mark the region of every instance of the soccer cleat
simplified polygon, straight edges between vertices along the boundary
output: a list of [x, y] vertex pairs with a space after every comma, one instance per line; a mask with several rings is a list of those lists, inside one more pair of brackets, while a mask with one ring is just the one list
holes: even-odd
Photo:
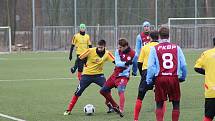
[[114, 110], [111, 104], [109, 103], [105, 104], [108, 106], [109, 110], [108, 109], [107, 113], [111, 113], [115, 111]]
[[137, 73], [133, 72], [132, 71], [132, 76], [137, 76]]
[[71, 113], [71, 111], [67, 110], [64, 112], [64, 115], [70, 115]]
[[112, 108], [108, 108], [110, 109], [106, 112], [109, 113], [113, 113], [114, 111], [114, 109]]
[[121, 118], [124, 117], [123, 113], [119, 110], [119, 106], [115, 107], [113, 107], [114, 111], [118, 114], [119, 114]]

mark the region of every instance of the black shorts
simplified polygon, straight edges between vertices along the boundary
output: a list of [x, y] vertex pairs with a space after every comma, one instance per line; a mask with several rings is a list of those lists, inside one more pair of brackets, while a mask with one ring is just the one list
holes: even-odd
[[147, 87], [146, 78], [147, 70], [142, 70], [141, 78], [139, 86], [139, 92], [143, 92], [147, 91], [146, 85]]
[[215, 115], [215, 98], [205, 98], [205, 116], [211, 119], [213, 119]]
[[83, 60], [79, 59], [78, 60], [79, 55], [77, 55], [77, 61], [76, 59], [77, 62], [78, 72], [83, 72], [83, 68], [86, 63], [87, 59], [88, 58], [81, 59]]
[[139, 92], [145, 92], [149, 90], [152, 90], [153, 88], [154, 83], [154, 79], [153, 78], [153, 83], [149, 85], [147, 85], [146, 79], [147, 73], [147, 69], [143, 70], [142, 71], [141, 78], [139, 86]]

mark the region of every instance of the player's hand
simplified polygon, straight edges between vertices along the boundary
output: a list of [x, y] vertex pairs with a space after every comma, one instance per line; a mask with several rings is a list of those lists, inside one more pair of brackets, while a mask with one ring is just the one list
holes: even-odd
[[75, 73], [76, 69], [75, 71], [74, 67], [71, 67], [70, 69], [71, 73]]
[[127, 66], [132, 65], [133, 61], [132, 63], [132, 60], [130, 60], [126, 62], [125, 65]]
[[132, 76], [137, 76], [137, 73], [133, 72], [132, 71]]
[[179, 78], [179, 82], [181, 83], [185, 81], [185, 79], [183, 78]]

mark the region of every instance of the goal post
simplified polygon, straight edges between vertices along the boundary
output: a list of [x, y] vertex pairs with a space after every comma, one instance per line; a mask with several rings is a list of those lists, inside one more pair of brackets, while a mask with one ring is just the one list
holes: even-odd
[[202, 48], [209, 48], [213, 47], [212, 40], [215, 36], [215, 17], [209, 17], [207, 18], [168, 18], [168, 23], [170, 38], [171, 41], [175, 43], [180, 45], [183, 48], [195, 49]]
[[11, 35], [11, 27], [9, 26], [0, 26], [0, 52], [3, 53], [7, 52], [11, 53], [12, 52], [12, 48]]

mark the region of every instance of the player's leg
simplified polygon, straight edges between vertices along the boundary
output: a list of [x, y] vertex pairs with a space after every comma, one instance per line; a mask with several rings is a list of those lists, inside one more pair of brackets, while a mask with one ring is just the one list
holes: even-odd
[[167, 80], [166, 82], [166, 78], [168, 77], [159, 76], [161, 77], [156, 77], [155, 82], [155, 97], [156, 105], [156, 109], [155, 114], [156, 112], [156, 117], [157, 121], [164, 121], [164, 115], [165, 111], [163, 109], [164, 105], [164, 101], [168, 100], [167, 99], [168, 82]]
[[138, 96], [136, 100], [134, 111], [134, 121], [138, 121], [139, 115], [142, 105], [142, 101], [145, 96], [145, 95], [147, 91], [146, 87], [147, 85], [146, 81], [145, 80], [146, 74], [146, 70], [143, 70], [142, 73], [140, 82], [138, 90]]
[[180, 110], [180, 101], [172, 101], [173, 108], [172, 113], [172, 121], [178, 121], [179, 120]]
[[85, 75], [83, 75], [81, 80], [80, 81], [79, 85], [78, 85], [74, 95], [73, 95], [69, 104], [65, 113], [63, 114], [65, 115], [69, 115], [74, 107], [78, 99], [84, 91], [92, 82], [90, 77]]
[[76, 58], [74, 66], [71, 68], [71, 72], [74, 73], [75, 73], [78, 67], [78, 59], [79, 55], [77, 55], [77, 58]]
[[100, 94], [104, 96], [107, 101], [110, 102], [113, 107], [118, 107], [117, 103], [116, 103], [112, 97], [110, 91], [111, 93], [111, 89], [114, 87], [114, 81], [115, 77], [111, 76], [109, 78], [104, 84], [100, 91]]
[[[101, 75], [99, 75], [94, 78], [93, 81], [95, 83], [101, 87], [103, 87], [104, 83], [105, 85], [106, 80], [103, 74]], [[108, 109], [107, 113], [111, 113], [114, 112], [113, 108], [111, 104], [107, 99], [105, 102], [105, 103], [108, 108]], [[111, 91], [110, 94], [111, 96]]]
[[164, 116], [163, 107], [164, 101], [156, 101], [156, 112], [155, 110], [156, 116], [156, 120], [159, 121], [164, 121]]
[[165, 79], [168, 81], [167, 91], [166, 89], [170, 102], [171, 100], [172, 102], [173, 107], [172, 112], [172, 121], [177, 121], [179, 120], [180, 112], [180, 87], [178, 77], [169, 77]]
[[126, 86], [128, 82], [128, 79], [130, 78], [124, 77], [118, 77], [115, 81], [115, 85], [117, 86], [119, 98], [119, 104], [120, 112], [122, 112], [123, 114], [124, 110], [125, 98], [125, 92]]
[[120, 117], [124, 117], [123, 116], [120, 111], [119, 108], [118, 104], [116, 103], [111, 94], [112, 93], [110, 93], [112, 88], [116, 86], [115, 85], [114, 80], [116, 79], [114, 75], [114, 74], [110, 76], [108, 80], [107, 80], [103, 86], [100, 91], [100, 94], [104, 96], [108, 102], [110, 102], [113, 107], [114, 111], [118, 113], [117, 114], [121, 115], [120, 116]]
[[214, 119], [215, 113], [215, 107], [214, 109], [215, 105], [215, 98], [205, 98], [205, 117], [204, 115], [203, 121], [212, 121]]

